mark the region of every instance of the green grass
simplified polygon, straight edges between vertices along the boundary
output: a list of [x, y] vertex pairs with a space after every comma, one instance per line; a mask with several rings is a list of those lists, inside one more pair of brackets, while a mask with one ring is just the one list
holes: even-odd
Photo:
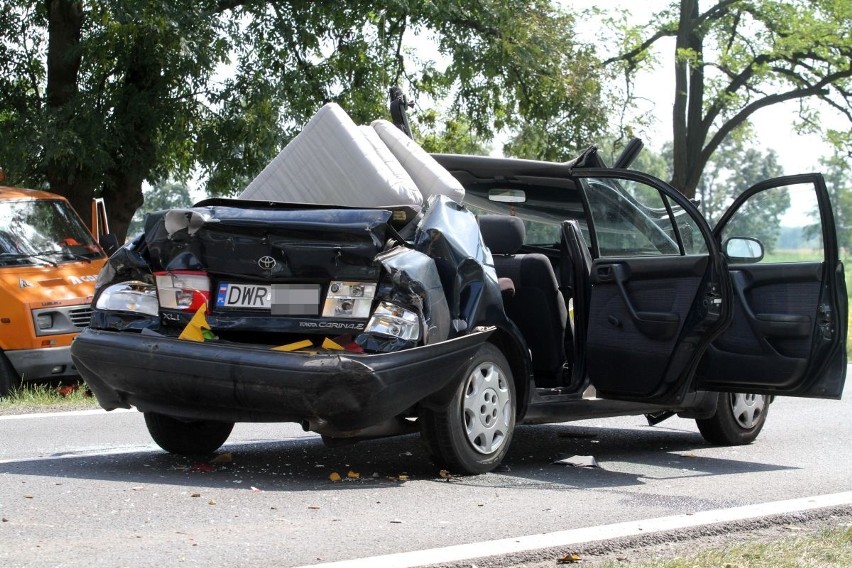
[[[852, 527], [840, 527], [825, 530], [814, 535], [791, 538], [781, 538], [767, 542], [748, 542], [730, 547], [706, 549], [693, 555], [671, 559], [635, 563], [636, 559], [632, 558], [629, 564], [632, 568], [825, 568], [852, 567]], [[604, 568], [614, 568], [624, 566], [623, 562], [611, 561], [600, 565]]]
[[64, 386], [56, 386], [30, 383], [26, 383], [5, 397], [0, 397], [0, 413], [16, 413], [42, 411], [88, 409], [98, 407], [97, 403], [85, 386], [80, 384]]

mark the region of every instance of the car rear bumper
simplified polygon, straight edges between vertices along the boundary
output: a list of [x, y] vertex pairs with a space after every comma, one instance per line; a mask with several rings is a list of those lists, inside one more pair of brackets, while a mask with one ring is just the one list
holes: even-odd
[[439, 343], [392, 353], [372, 355], [323, 351], [315, 354], [275, 351], [267, 348], [219, 342], [200, 343], [150, 335], [87, 329], [76, 338], [72, 346], [72, 359], [103, 408], [108, 410], [133, 406], [144, 412], [157, 412], [181, 418], [229, 421], [323, 421], [340, 431], [355, 431], [379, 424], [401, 414], [416, 403], [447, 388], [489, 335], [487, 331]]

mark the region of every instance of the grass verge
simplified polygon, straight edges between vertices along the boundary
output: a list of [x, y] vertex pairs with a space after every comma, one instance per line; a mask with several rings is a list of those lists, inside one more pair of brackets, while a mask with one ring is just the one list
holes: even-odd
[[42, 412], [89, 409], [97, 408], [98, 404], [84, 384], [63, 385], [59, 386], [40, 384], [26, 383], [5, 397], [0, 397], [0, 414], [20, 414], [32, 412]]
[[[852, 567], [852, 526], [828, 528], [811, 535], [760, 542], [749, 542], [717, 548], [709, 548], [695, 554], [676, 558], [635, 563], [631, 560], [628, 564], [633, 568], [798, 568], [802, 567], [823, 568]], [[608, 561], [600, 565], [601, 568], [613, 568], [626, 566], [624, 561]]]

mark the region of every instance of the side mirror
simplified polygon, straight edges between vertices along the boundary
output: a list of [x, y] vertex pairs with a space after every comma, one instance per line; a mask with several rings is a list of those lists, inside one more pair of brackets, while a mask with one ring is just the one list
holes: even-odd
[[115, 234], [109, 233], [100, 235], [99, 244], [104, 251], [110, 256], [119, 249], [119, 245], [118, 240]]
[[724, 247], [725, 253], [731, 263], [756, 263], [764, 258], [764, 248], [762, 243], [757, 239], [749, 237], [733, 237], [726, 240]]

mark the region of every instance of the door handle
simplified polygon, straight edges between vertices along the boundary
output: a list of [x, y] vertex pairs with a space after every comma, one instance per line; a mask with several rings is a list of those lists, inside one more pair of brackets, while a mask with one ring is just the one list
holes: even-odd
[[613, 271], [612, 266], [608, 265], [596, 267], [596, 275], [598, 280], [604, 282], [608, 281], [612, 281], [613, 277]]

